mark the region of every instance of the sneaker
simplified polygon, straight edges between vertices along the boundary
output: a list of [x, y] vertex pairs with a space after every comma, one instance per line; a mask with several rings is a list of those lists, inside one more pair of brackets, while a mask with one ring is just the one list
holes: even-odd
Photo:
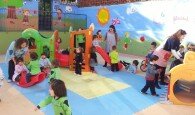
[[156, 89], [161, 89], [161, 87], [159, 85], [154, 87], [158, 88]]
[[7, 82], [7, 83], [11, 83], [13, 81], [8, 79]]
[[154, 96], [158, 97], [160, 95], [156, 94], [152, 94], [152, 96]]
[[147, 95], [148, 93], [140, 91], [142, 92], [140, 93]]

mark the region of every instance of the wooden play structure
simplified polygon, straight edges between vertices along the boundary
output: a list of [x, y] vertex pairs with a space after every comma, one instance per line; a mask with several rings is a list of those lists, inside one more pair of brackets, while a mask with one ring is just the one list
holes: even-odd
[[92, 39], [93, 29], [91, 28], [88, 29], [79, 31], [74, 31], [70, 32], [70, 49], [69, 62], [70, 66], [69, 66], [71, 71], [75, 70], [74, 69], [74, 62], [75, 52], [74, 54], [75, 48], [77, 47], [76, 43], [77, 45], [76, 40], [76, 35], [83, 34], [85, 37], [85, 52], [83, 54], [83, 63], [82, 67], [83, 71], [88, 72], [90, 71], [90, 52], [92, 45]]
[[[170, 82], [169, 92], [168, 96], [171, 102], [175, 103], [173, 104], [177, 104], [188, 105], [195, 106], [195, 100], [194, 102], [195, 96], [195, 52], [189, 51], [185, 54], [184, 61], [184, 63], [177, 66], [171, 69], [170, 72], [171, 75]], [[182, 97], [180, 96], [177, 95], [182, 95]], [[183, 99], [184, 98], [186, 99]]]

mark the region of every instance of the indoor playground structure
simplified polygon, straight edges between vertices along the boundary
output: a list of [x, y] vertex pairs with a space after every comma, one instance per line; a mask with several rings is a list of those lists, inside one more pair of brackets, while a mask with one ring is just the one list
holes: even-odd
[[173, 102], [175, 104], [190, 105], [195, 106], [195, 52], [189, 51], [185, 54], [185, 55], [183, 64], [181, 64], [171, 69], [170, 73], [171, 75], [170, 81], [169, 94], [168, 96], [171, 102]]

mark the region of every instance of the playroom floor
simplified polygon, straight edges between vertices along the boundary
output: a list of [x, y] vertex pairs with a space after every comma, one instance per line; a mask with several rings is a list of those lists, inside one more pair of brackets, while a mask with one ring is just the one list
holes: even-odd
[[[98, 74], [84, 73], [82, 77], [74, 76], [72, 72], [68, 71], [68, 69], [61, 69], [64, 76], [63, 79], [65, 82], [68, 89], [68, 94], [69, 102], [71, 106], [73, 111], [73, 115], [133, 115], [131, 114], [140, 115], [195, 115], [195, 107], [189, 106], [178, 105], [174, 105], [170, 103], [161, 103], [159, 97], [153, 97], [149, 95], [142, 95], [139, 91], [143, 86], [145, 82], [143, 77], [144, 73], [140, 72], [136, 75], [130, 74], [124, 71], [122, 71], [115, 73], [111, 72], [99, 65], [95, 68]], [[4, 81], [4, 85], [0, 89], [0, 97], [2, 101], [0, 104], [0, 115], [45, 115], [53, 115], [53, 111], [50, 106], [46, 107], [40, 111], [34, 111], [34, 107], [41, 100], [48, 95], [48, 84], [46, 79], [45, 81], [39, 84], [34, 86], [27, 89], [21, 88], [14, 84], [9, 84]], [[144, 58], [135, 56], [130, 56], [130, 60], [128, 55], [121, 55], [120, 58], [127, 61], [137, 59], [141, 60]], [[0, 55], [0, 68], [1, 66], [6, 74], [6, 68], [7, 64], [3, 63], [4, 57]], [[158, 94], [162, 94], [165, 90], [163, 86], [162, 89], [157, 91]], [[103, 63], [102, 59], [98, 56], [100, 65]]]

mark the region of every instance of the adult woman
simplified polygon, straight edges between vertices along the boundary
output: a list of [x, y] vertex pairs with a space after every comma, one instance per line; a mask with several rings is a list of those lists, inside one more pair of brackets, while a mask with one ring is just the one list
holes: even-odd
[[16, 40], [11, 43], [6, 53], [6, 57], [5, 58], [6, 62], [8, 62], [8, 73], [9, 77], [8, 78], [8, 82], [11, 82], [12, 81], [12, 77], [14, 73], [16, 61], [17, 58], [22, 57], [22, 59], [27, 52], [28, 50], [28, 40], [24, 38], [20, 38]]
[[[157, 69], [161, 69], [160, 76], [160, 81], [161, 79], [160, 84], [162, 85], [166, 85], [168, 84], [164, 81], [164, 77], [166, 69], [167, 63], [169, 59], [171, 56], [172, 55], [176, 58], [182, 61], [184, 60], [181, 57], [181, 55], [177, 54], [177, 50], [179, 49], [180, 43], [184, 38], [186, 34], [187, 34], [185, 30], [179, 29], [179, 30], [167, 39], [163, 47], [163, 48], [160, 49], [156, 48], [158, 49], [154, 51], [154, 55], [156, 55], [160, 58], [159, 59], [156, 63], [156, 67]], [[156, 75], [155, 78], [156, 78], [155, 80], [155, 84], [157, 88], [160, 88], [158, 84], [158, 75]]]
[[[116, 32], [115, 26], [114, 25], [110, 25], [109, 27], [109, 31], [107, 32], [105, 37], [106, 45], [106, 52], [109, 54], [110, 51], [112, 51], [112, 46], [117, 46], [118, 36]], [[104, 67], [106, 67], [107, 66], [107, 62], [105, 62]]]

